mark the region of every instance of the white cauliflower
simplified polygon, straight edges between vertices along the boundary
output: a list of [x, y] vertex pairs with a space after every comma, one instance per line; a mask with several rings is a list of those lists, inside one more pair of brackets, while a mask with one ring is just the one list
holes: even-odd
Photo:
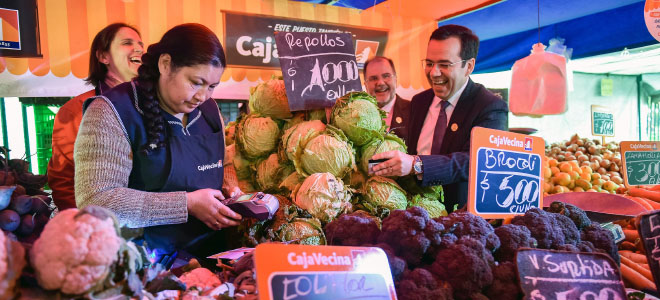
[[196, 268], [183, 274], [178, 278], [186, 285], [186, 289], [189, 290], [194, 287], [201, 291], [203, 294], [208, 291], [213, 289], [218, 286], [222, 284], [217, 275], [212, 272], [208, 269], [204, 268]]
[[48, 290], [59, 290], [63, 293], [73, 295], [81, 295], [103, 286], [103, 282], [111, 272], [113, 266], [119, 259], [119, 251], [125, 241], [118, 236], [118, 230], [116, 220], [111, 212], [104, 208], [93, 206], [88, 206], [81, 210], [75, 209], [64, 210], [55, 216], [45, 227], [40, 237], [34, 244], [30, 252], [30, 260], [40, 286]]
[[0, 230], [0, 300], [13, 299], [17, 279], [19, 278], [23, 268], [26, 264], [25, 259], [25, 251], [21, 244], [11, 239], [6, 237], [4, 233]]

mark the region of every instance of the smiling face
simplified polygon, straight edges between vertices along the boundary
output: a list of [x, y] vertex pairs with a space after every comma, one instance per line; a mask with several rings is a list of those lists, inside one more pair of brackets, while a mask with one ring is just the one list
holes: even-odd
[[388, 61], [384, 59], [376, 59], [368, 64], [365, 74], [366, 89], [370, 95], [376, 97], [379, 107], [383, 107], [396, 98], [396, 76]]
[[220, 66], [215, 66], [208, 64], [201, 64], [176, 68], [171, 68], [171, 57], [167, 54], [163, 54], [159, 59], [158, 67], [161, 74], [158, 84], [158, 90], [161, 101], [161, 106], [164, 110], [173, 115], [191, 112], [202, 103], [211, 97], [214, 89], [219, 83], [224, 69]]
[[117, 31], [108, 51], [102, 52], [99, 56], [99, 61], [107, 66], [108, 70], [107, 76], [112, 77], [124, 82], [129, 81], [137, 75], [137, 71], [141, 63], [141, 58], [144, 48], [139, 34], [132, 29], [127, 27], [122, 27]]
[[448, 64], [456, 63], [448, 67], [443, 68], [435, 64], [430, 68], [426, 68], [425, 72], [427, 79], [433, 90], [435, 95], [440, 98], [446, 100], [450, 98], [465, 84], [473, 70], [475, 61], [474, 59], [469, 59], [464, 63], [458, 62], [462, 60], [460, 55], [461, 47], [460, 39], [456, 37], [450, 37], [443, 40], [430, 40], [427, 49], [426, 59], [435, 63]]

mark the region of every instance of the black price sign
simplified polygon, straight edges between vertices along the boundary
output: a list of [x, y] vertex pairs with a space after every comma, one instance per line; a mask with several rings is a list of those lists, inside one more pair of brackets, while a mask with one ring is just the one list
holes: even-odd
[[591, 105], [592, 129], [592, 134], [596, 136], [603, 136], [614, 137], [614, 115], [609, 108], [601, 106], [595, 105]]
[[623, 173], [625, 182], [627, 186], [646, 185], [656, 185], [660, 184], [660, 142], [635, 142], [625, 141], [620, 143], [623, 162]]
[[349, 33], [316, 33], [294, 32], [276, 32], [275, 38], [279, 54], [279, 58], [285, 82], [290, 111], [294, 111], [325, 108], [334, 106], [336, 99], [350, 92], [362, 90], [357, 62], [356, 62], [352, 40]]
[[639, 219], [638, 230], [646, 252], [646, 257], [656, 285], [656, 287], [660, 287], [660, 212], [650, 213], [652, 214], [641, 215]]
[[609, 256], [599, 253], [578, 253], [522, 248], [516, 254], [516, 263], [521, 287], [526, 299], [555, 299], [559, 300], [578, 299], [623, 300], [627, 298], [617, 265]]

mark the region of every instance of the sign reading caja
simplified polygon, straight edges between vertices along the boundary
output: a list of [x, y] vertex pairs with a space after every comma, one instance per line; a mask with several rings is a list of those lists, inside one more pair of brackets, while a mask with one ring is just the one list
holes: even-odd
[[357, 58], [358, 67], [368, 59], [374, 56], [383, 54], [387, 40], [388, 31], [359, 27], [348, 26], [341, 24], [334, 24], [262, 15], [223, 11], [223, 15], [225, 32], [224, 33], [225, 40], [223, 45], [226, 51], [227, 59], [231, 66], [257, 67], [268, 68], [279, 68], [279, 62], [280, 52], [275, 42], [274, 32], [313, 33], [349, 33], [354, 41], [355, 53]]
[[624, 177], [624, 182], [626, 186], [645, 185], [656, 185], [660, 184], [660, 142], [636, 141], [621, 141], [620, 148], [623, 167], [622, 173]]
[[397, 299], [386, 255], [380, 248], [294, 245], [268, 243], [257, 245], [254, 255], [260, 299], [294, 300], [353, 299]]
[[469, 191], [468, 196], [468, 211], [486, 218], [506, 218], [521, 214], [534, 207], [542, 207], [543, 182], [542, 171], [542, 159], [545, 149], [545, 143], [542, 138], [480, 127], [474, 127], [471, 134]]

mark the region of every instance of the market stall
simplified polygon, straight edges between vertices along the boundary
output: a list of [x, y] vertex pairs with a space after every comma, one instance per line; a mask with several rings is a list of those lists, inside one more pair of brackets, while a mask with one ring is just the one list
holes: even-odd
[[[384, 299], [518, 299], [562, 295], [567, 299], [655, 299], [660, 268], [653, 254], [658, 227], [653, 223], [660, 207], [660, 142], [637, 142], [633, 129], [613, 126], [628, 125], [633, 103], [618, 100], [630, 98], [629, 89], [619, 90], [600, 108], [583, 102], [575, 106], [584, 111], [582, 118], [563, 118], [566, 126], [544, 116], [542, 121], [556, 128], [551, 136], [529, 136], [497, 130], [473, 131], [468, 209], [447, 213], [442, 185], [422, 187], [413, 175], [393, 178], [373, 175], [373, 155], [393, 150], [406, 152], [406, 143], [388, 130], [375, 98], [361, 91], [356, 49], [346, 42], [361, 34], [378, 36], [384, 30], [387, 43], [382, 53], [396, 61], [403, 89], [413, 94], [427, 85], [422, 73], [415, 71], [437, 16], [411, 17], [410, 7], [391, 15], [398, 2], [388, 0], [367, 11], [286, 1], [198, 1], [191, 5], [169, 0], [164, 7], [150, 1], [106, 1], [107, 12], [71, 5], [52, 6], [44, 0], [41, 22], [70, 21], [69, 13], [87, 14], [86, 24], [66, 24], [93, 32], [108, 21], [127, 20], [139, 24], [147, 44], [175, 24], [191, 21], [205, 23], [225, 41], [232, 41], [228, 19], [258, 24], [273, 19], [282, 31], [248, 51], [250, 25], [233, 37], [237, 42], [224, 46], [246, 56], [242, 63], [231, 63], [213, 97], [249, 99], [250, 112], [225, 126], [224, 172], [234, 176], [224, 177], [250, 196], [224, 202], [243, 210], [245, 217], [232, 236], [232, 249], [205, 259], [172, 258], [173, 266], [167, 271], [134, 231], [121, 230], [114, 212], [96, 206], [60, 211], [50, 217], [50, 198], [42, 194], [42, 178], [28, 173], [22, 160], [0, 164], [4, 187], [0, 188], [0, 269], [0, 298], [50, 299], [54, 298], [245, 299], [326, 299], [373, 297]], [[68, 49], [51, 49], [43, 59], [2, 58], [1, 82], [12, 79], [18, 85], [0, 84], [0, 94], [33, 95], [19, 85], [45, 84], [40, 93], [65, 95], [79, 91], [61, 84], [84, 76], [83, 60], [77, 61], [88, 46], [74, 45], [71, 32], [58, 38], [70, 39]], [[323, 42], [323, 37], [300, 32], [284, 39], [286, 19], [299, 18], [311, 23], [352, 25], [355, 34], [329, 33], [319, 50], [308, 45], [305, 53], [280, 50], [281, 70], [256, 65], [270, 63], [274, 43], [288, 42], [293, 50], [296, 38], [311, 37]], [[593, 87], [603, 79], [583, 75], [578, 83], [590, 91], [575, 91], [575, 97], [593, 93]], [[306, 77], [291, 71], [291, 61], [310, 67], [312, 75]], [[45, 25], [48, 45], [63, 45], [53, 41], [56, 26]], [[304, 93], [312, 85], [320, 85], [321, 96]], [[222, 160], [197, 167], [203, 169], [223, 166]], [[293, 94], [296, 85], [305, 87], [302, 94]], [[319, 61], [333, 70], [320, 72]], [[488, 2], [466, 4], [470, 9]]]

